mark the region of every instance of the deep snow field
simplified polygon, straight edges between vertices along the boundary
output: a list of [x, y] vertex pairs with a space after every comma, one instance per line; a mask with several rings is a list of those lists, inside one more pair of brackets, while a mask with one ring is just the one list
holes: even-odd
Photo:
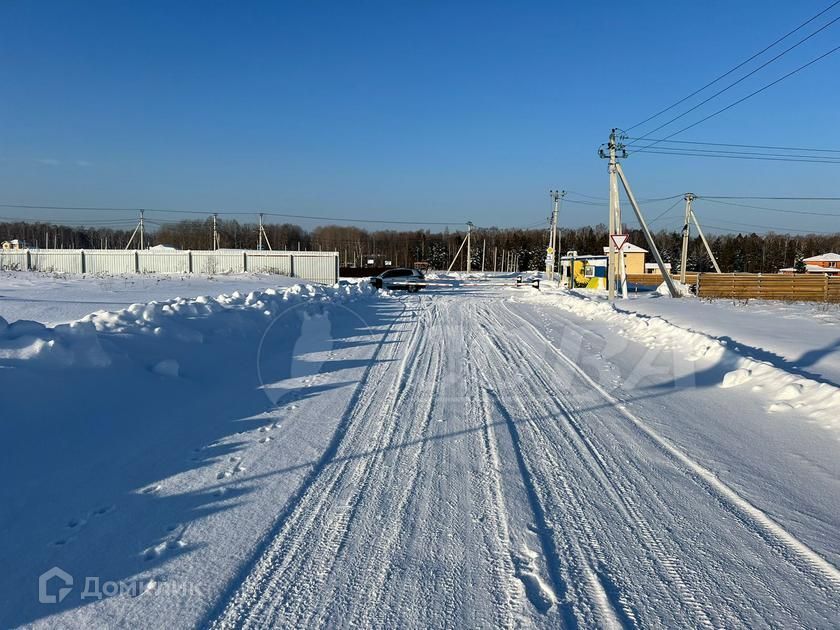
[[215, 295], [272, 286], [290, 286], [295, 283], [294, 279], [276, 275], [262, 274], [214, 275], [128, 274], [116, 276], [90, 275], [83, 277], [70, 274], [46, 274], [10, 271], [0, 271], [0, 315], [8, 321], [19, 319], [37, 320], [47, 324], [66, 323], [98, 310], [117, 310], [133, 303], [174, 298], [179, 296], [192, 297], [202, 294]]
[[611, 307], [600, 293], [514, 286], [513, 275], [439, 274], [417, 295], [372, 291], [365, 281], [333, 287], [302, 285], [278, 276], [77, 278], [24, 273], [0, 273], [0, 567], [0, 627], [163, 627], [836, 627], [840, 610], [840, 308], [823, 305], [677, 299], [640, 293]]

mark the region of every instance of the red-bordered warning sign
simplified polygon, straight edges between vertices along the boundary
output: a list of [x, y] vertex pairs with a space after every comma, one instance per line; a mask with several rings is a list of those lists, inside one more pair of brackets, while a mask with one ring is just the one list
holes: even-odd
[[621, 251], [627, 242], [630, 235], [624, 234], [611, 234], [610, 237], [615, 247], [619, 251]]

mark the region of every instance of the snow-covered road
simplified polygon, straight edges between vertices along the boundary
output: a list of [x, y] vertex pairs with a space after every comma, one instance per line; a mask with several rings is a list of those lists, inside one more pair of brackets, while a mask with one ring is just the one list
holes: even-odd
[[[116, 314], [97, 314], [85, 328], [53, 329], [11, 324], [0, 344], [0, 380], [10, 393], [2, 426], [9, 448], [0, 462], [0, 564], [0, 626], [81, 627], [436, 627], [831, 627], [840, 619], [840, 444], [836, 422], [828, 421], [837, 388], [826, 378], [812, 384], [774, 364], [729, 388], [721, 384], [744, 365], [733, 344], [718, 347], [710, 336], [615, 311], [580, 297], [512, 288], [509, 278], [494, 282], [442, 283], [416, 295], [373, 295], [364, 287], [306, 288], [137, 305]], [[37, 576], [53, 565], [75, 578], [69, 597], [57, 603], [37, 602]], [[774, 380], [794, 379], [809, 401], [768, 412]], [[130, 591], [85, 598], [91, 576]]]
[[[679, 446], [646, 420], [646, 406], [624, 405], [566, 354], [552, 333], [570, 326], [569, 318], [523, 302], [506, 300], [511, 293], [481, 287], [404, 299], [399, 320], [382, 335], [376, 355], [338, 429], [337, 441], [312, 470], [298, 494], [286, 505], [272, 535], [210, 621], [216, 627], [505, 627], [521, 625], [552, 627], [645, 627], [826, 626], [840, 619], [840, 570], [766, 512], [774, 497], [741, 492], [708, 467], [706, 453]], [[728, 419], [692, 414], [694, 420], [714, 426]], [[827, 545], [836, 554], [836, 533]]]

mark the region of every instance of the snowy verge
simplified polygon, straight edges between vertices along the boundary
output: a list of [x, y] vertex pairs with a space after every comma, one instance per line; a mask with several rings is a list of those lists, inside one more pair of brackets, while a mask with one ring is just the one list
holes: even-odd
[[32, 320], [20, 320], [10, 323], [0, 316], [0, 362], [38, 362], [41, 366], [58, 368], [79, 367], [109, 367], [112, 359], [102, 345], [102, 335], [114, 334], [151, 335], [186, 342], [202, 343], [205, 333], [194, 324], [197, 319], [205, 319], [223, 312], [258, 312], [267, 320], [275, 316], [283, 309], [302, 300], [317, 302], [340, 302], [371, 294], [375, 291], [367, 282], [363, 282], [330, 287], [310, 284], [298, 284], [285, 289], [267, 289], [242, 293], [238, 291], [213, 297], [203, 296], [136, 303], [117, 311], [98, 311], [73, 322], [51, 326]]
[[683, 328], [655, 315], [632, 312], [609, 304], [602, 295], [587, 296], [577, 292], [563, 291], [524, 296], [522, 300], [548, 304], [558, 307], [585, 319], [605, 322], [623, 337], [651, 348], [679, 351], [687, 361], [714, 363], [725, 367], [719, 384], [721, 388], [749, 387], [752, 392], [762, 397], [767, 412], [774, 413], [796, 410], [821, 427], [840, 435], [840, 389], [835, 384], [808, 377], [783, 368], [771, 362], [744, 356], [741, 344], [699, 331]]

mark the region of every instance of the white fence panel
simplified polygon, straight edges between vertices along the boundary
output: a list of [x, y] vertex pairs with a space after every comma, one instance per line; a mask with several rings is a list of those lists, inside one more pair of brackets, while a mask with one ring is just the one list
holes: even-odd
[[24, 250], [0, 250], [0, 270], [27, 270], [27, 252]]
[[185, 274], [190, 272], [190, 256], [189, 252], [178, 251], [174, 252], [153, 252], [145, 250], [138, 252], [139, 268], [140, 273], [162, 273]]
[[333, 284], [337, 282], [338, 268], [338, 253], [330, 253], [317, 252], [309, 253], [307, 252], [293, 253], [293, 276], [320, 283]]
[[85, 273], [116, 274], [133, 273], [137, 271], [137, 262], [136, 258], [137, 252], [133, 251], [107, 250], [85, 250], [84, 254], [85, 258]]
[[0, 251], [0, 269], [27, 270], [27, 254], [30, 260], [29, 269], [37, 271], [70, 273], [119, 274], [136, 272], [145, 273], [180, 274], [194, 273], [207, 274], [252, 272], [257, 273], [277, 273], [320, 283], [333, 284], [338, 281], [338, 252], [299, 252], [277, 251], [273, 252], [233, 250], [209, 251], [170, 251], [78, 250], [44, 250], [10, 251]]
[[80, 250], [30, 250], [31, 259], [31, 269], [36, 271], [49, 272], [76, 273], [78, 274], [83, 273], [82, 262], [82, 255]]
[[245, 270], [245, 253], [241, 250], [233, 251], [192, 251], [193, 265], [192, 272], [206, 274], [231, 273], [243, 273]]
[[262, 252], [250, 253], [247, 253], [247, 271], [257, 273], [274, 273], [286, 275], [291, 275], [292, 271], [292, 254], [284, 253], [270, 253]]

